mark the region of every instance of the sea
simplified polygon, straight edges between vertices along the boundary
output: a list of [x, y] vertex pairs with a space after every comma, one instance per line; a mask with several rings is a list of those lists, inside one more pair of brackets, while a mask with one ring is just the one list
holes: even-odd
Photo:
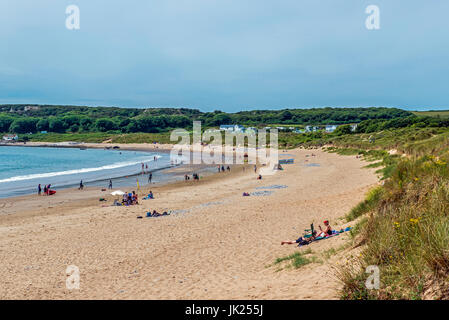
[[[0, 146], [0, 198], [4, 198], [36, 193], [38, 184], [45, 185], [51, 184], [51, 189], [57, 190], [67, 188], [79, 187], [81, 179], [86, 187], [95, 186], [107, 188], [111, 178], [115, 189], [122, 187], [148, 184], [149, 171], [153, 176], [152, 182], [162, 182], [175, 179], [168, 169], [180, 164], [183, 159], [175, 159], [172, 163], [169, 152], [128, 151], [117, 149], [91, 149], [69, 148], [39, 147], [7, 146]], [[142, 175], [142, 163], [148, 166], [148, 170]]]

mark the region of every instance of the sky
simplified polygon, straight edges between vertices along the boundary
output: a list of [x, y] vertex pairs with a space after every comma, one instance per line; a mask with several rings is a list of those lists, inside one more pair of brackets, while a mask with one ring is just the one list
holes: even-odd
[[[187, 107], [207, 111], [220, 110], [228, 112], [257, 109], [378, 106], [397, 107], [409, 110], [430, 110], [449, 109], [449, 0], [433, 0], [429, 3], [418, 0], [147, 0], [0, 0], [0, 104], [22, 103], [133, 107]], [[66, 29], [66, 7], [75, 4], [80, 10], [80, 30]], [[379, 7], [380, 29], [368, 30], [364, 21], [370, 16], [365, 11], [370, 4]]]

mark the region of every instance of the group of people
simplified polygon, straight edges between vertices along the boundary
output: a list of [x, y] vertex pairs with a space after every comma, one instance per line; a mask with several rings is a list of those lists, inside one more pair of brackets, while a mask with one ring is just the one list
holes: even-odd
[[[193, 173], [192, 175], [192, 179], [196, 181], [200, 181], [198, 180], [200, 179], [198, 174], [197, 173]], [[190, 176], [187, 174], [186, 173], [184, 177], [185, 181], [189, 181], [190, 180]]]
[[281, 245], [288, 244], [296, 244], [300, 245], [300, 246], [309, 244], [319, 238], [324, 238], [332, 235], [333, 234], [333, 230], [331, 226], [330, 225], [329, 221], [325, 220], [323, 223], [325, 227], [323, 230], [320, 224], [319, 227], [319, 233], [318, 231], [313, 229], [313, 223], [312, 225], [312, 229], [310, 230], [311, 234], [308, 237], [302, 236], [297, 239], [293, 241], [283, 241], [282, 240]]
[[135, 205], [139, 204], [138, 201], [138, 196], [135, 191], [132, 191], [132, 192], [124, 194], [122, 200], [122, 205]]
[[52, 190], [51, 189], [51, 184], [46, 185], [42, 188], [41, 184], [39, 184], [38, 187], [38, 194], [39, 196], [42, 195], [42, 191], [44, 195], [52, 195], [56, 193], [56, 191]]
[[227, 170], [229, 173], [231, 170], [231, 169], [229, 165], [226, 167], [226, 170], [223, 164], [220, 168], [220, 166], [217, 167], [219, 173], [221, 172], [225, 172]]

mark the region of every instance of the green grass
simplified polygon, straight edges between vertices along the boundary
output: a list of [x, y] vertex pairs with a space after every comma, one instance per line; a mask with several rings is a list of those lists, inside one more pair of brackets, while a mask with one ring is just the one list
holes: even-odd
[[312, 251], [309, 247], [309, 249], [305, 250], [302, 252], [296, 252], [293, 254], [284, 257], [278, 258], [275, 260], [274, 265], [277, 265], [287, 261], [291, 263], [287, 266], [289, 267], [293, 267], [297, 269], [308, 264], [312, 263], [317, 261], [315, 257], [314, 257], [309, 258], [304, 256], [310, 254], [313, 252]]
[[442, 110], [440, 111], [419, 111], [411, 112], [414, 114], [418, 116], [436, 117], [447, 118], [449, 117], [449, 110]]
[[352, 221], [374, 209], [381, 198], [382, 197], [383, 189], [380, 185], [371, 189], [367, 194], [365, 199], [356, 206], [346, 215], [346, 219], [348, 222]]
[[155, 142], [162, 143], [175, 143], [170, 140], [170, 133], [132, 133], [128, 134], [93, 132], [88, 133], [53, 133], [43, 134], [21, 135], [21, 138], [27, 137], [29, 141], [40, 142], [63, 142], [68, 141], [92, 143], [101, 143], [109, 140], [113, 143], [151, 143]]
[[[361, 237], [365, 245], [361, 256], [358, 261], [359, 269], [347, 269], [338, 273], [343, 283], [342, 298], [349, 299], [420, 299], [427, 288], [437, 284], [440, 288], [449, 288], [449, 165], [449, 151], [438, 156], [430, 155], [401, 160], [383, 186], [372, 190], [364, 201], [351, 211], [350, 218], [358, 217], [368, 212], [371, 214], [365, 217], [353, 232]], [[376, 265], [380, 267], [382, 278], [382, 287], [378, 290], [367, 292], [362, 281], [364, 270], [369, 265]], [[435, 299], [449, 299], [449, 290], [436, 292]]]

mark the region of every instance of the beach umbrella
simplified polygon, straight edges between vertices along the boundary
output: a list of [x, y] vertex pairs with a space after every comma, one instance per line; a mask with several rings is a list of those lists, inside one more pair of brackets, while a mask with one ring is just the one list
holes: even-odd
[[118, 190], [111, 193], [111, 195], [117, 196], [121, 196], [125, 194], [126, 193], [120, 190]]

